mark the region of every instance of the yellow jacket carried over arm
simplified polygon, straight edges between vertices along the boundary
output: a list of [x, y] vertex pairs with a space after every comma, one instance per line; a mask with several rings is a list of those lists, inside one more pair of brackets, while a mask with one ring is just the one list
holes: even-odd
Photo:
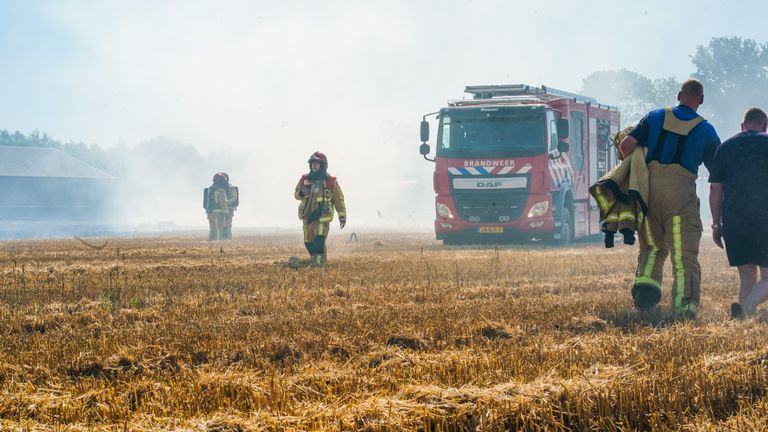
[[649, 174], [646, 162], [647, 148], [638, 146], [629, 156], [592, 186], [589, 191], [598, 204], [600, 212], [601, 228], [605, 235], [605, 247], [613, 247], [613, 238], [615, 233], [619, 232], [623, 234], [625, 244], [634, 244], [634, 233], [640, 229], [646, 214], [649, 190]]

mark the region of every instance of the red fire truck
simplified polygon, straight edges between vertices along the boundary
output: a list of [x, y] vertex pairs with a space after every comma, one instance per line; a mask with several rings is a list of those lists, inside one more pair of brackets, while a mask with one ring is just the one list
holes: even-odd
[[[565, 245], [578, 238], [599, 234], [599, 212], [587, 189], [618, 162], [611, 139], [619, 130], [620, 115], [615, 107], [598, 103], [595, 99], [543, 86], [517, 85], [468, 86], [465, 90], [472, 98], [447, 102], [448, 106], [424, 116], [421, 125], [421, 153], [427, 160], [435, 162], [434, 180], [436, 218], [435, 223], [436, 236], [446, 244], [497, 243], [535, 239], [546, 240]], [[427, 118], [434, 115], [438, 121], [435, 158], [430, 160], [429, 125]]]

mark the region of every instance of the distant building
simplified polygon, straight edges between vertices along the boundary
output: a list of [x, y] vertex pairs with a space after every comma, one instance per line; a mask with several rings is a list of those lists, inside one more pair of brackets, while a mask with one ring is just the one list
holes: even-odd
[[73, 222], [104, 221], [111, 207], [113, 182], [113, 177], [55, 148], [13, 147], [0, 146], [0, 221]]

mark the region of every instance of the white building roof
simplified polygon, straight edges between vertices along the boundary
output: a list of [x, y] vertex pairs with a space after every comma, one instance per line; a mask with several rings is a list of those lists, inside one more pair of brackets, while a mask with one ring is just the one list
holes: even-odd
[[83, 162], [55, 148], [21, 147], [12, 147], [0, 146], [0, 177], [41, 177], [66, 178], [113, 179], [110, 175]]

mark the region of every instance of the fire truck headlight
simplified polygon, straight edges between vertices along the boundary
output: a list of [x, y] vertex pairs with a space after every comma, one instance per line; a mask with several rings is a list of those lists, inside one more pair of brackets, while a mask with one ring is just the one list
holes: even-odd
[[451, 219], [454, 217], [451, 210], [450, 209], [447, 205], [441, 203], [437, 203], [436, 208], [438, 215], [442, 217]]
[[528, 214], [528, 218], [543, 216], [547, 211], [549, 207], [549, 201], [542, 201], [538, 202], [532, 206]]

